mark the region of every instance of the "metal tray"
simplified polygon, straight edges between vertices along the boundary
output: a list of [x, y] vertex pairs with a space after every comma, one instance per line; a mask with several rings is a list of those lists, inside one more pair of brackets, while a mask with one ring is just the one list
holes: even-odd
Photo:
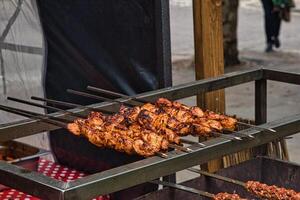
[[[33, 171], [37, 171], [39, 157], [50, 153], [50, 151], [48, 151], [31, 146], [30, 145], [15, 141], [9, 141], [7, 142], [1, 142], [0, 145], [0, 160], [4, 160], [8, 163], [16, 165], [28, 170]], [[7, 187], [3, 185], [0, 185], [0, 190], [2, 190]]]
[[[265, 157], [257, 157], [257, 158], [242, 163], [238, 165], [223, 169], [217, 172], [217, 174], [243, 181], [251, 180], [255, 180], [271, 185], [276, 185], [278, 186], [296, 190], [296, 191], [300, 191], [300, 165], [295, 164], [290, 162], [286, 162], [281, 160], [273, 159]], [[202, 176], [183, 183], [181, 184], [187, 186], [194, 188], [207, 191], [215, 194], [221, 192], [237, 193], [241, 196], [248, 199], [258, 199], [251, 195], [243, 188], [234, 184], [229, 183], [211, 178]], [[205, 200], [209, 198], [207, 198], [198, 196], [198, 195], [181, 191], [176, 189], [164, 188], [164, 189], [145, 195], [136, 199], [137, 200], [155, 200], [159, 199], [170, 200]]]

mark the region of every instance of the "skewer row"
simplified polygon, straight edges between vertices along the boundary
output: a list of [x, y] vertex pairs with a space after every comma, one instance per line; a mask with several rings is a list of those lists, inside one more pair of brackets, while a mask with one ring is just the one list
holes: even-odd
[[[131, 107], [136, 104], [129, 103], [126, 101], [130, 100], [136, 101], [139, 104], [148, 102], [142, 99], [139, 99], [122, 94], [93, 87], [89, 86], [88, 85], [87, 89], [95, 92], [99, 92], [103, 94], [112, 96], [117, 97], [127, 98], [129, 100], [125, 101], [125, 102], [105, 97], [87, 93], [68, 89], [67, 92], [78, 95], [96, 99], [109, 102], [113, 102], [121, 104], [125, 104]], [[39, 119], [45, 122], [54, 124], [64, 128], [67, 126], [66, 123], [71, 123], [72, 121], [60, 118], [54, 118], [53, 116], [45, 115], [40, 115], [36, 113], [29, 113], [28, 111], [20, 110], [15, 109], [14, 111], [20, 112], [14, 114], [21, 114], [24, 116], [29, 117], [35, 119]], [[50, 109], [57, 111], [63, 112], [64, 114], [79, 118], [85, 118], [86, 116], [78, 113], [74, 113], [70, 111], [55, 107], [47, 105], [43, 105], [28, 101], [11, 97], [8, 97], [8, 99], [14, 101], [38, 107]], [[71, 108], [77, 107], [86, 109], [90, 110], [94, 110], [104, 112], [107, 114], [111, 114], [112, 112], [101, 109], [96, 109], [81, 105], [72, 103], [37, 97], [31, 97], [32, 99], [42, 101], [49, 103], [53, 105], [60, 105], [65, 106]], [[226, 139], [233, 140], [242, 140], [243, 134], [233, 131], [229, 132], [237, 135], [228, 135], [217, 132], [212, 131], [212, 134]], [[173, 148], [185, 152], [191, 152], [192, 150], [186, 147], [181, 146], [174, 144], [169, 144], [169, 148]], [[206, 146], [202, 143], [192, 142], [186, 139], [182, 139], [183, 142], [189, 144], [198, 144], [202, 147]], [[6, 107], [6, 111], [12, 111], [13, 109]], [[250, 135], [245, 135], [250, 138], [254, 137]], [[4, 107], [0, 108], [4, 109]], [[162, 157], [166, 157], [165, 155]]]

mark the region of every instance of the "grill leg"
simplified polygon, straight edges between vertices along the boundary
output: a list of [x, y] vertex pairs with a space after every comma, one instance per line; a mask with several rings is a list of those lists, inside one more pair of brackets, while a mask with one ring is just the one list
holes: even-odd
[[[259, 80], [255, 81], [255, 121], [256, 125], [262, 124], [267, 122], [267, 80], [265, 79], [261, 79], [263, 80]], [[254, 149], [254, 156], [265, 155], [267, 155], [267, 145], [263, 145]]]
[[255, 119], [256, 125], [262, 124], [267, 122], [267, 80], [265, 79], [261, 79], [263, 80], [259, 80], [255, 81]]

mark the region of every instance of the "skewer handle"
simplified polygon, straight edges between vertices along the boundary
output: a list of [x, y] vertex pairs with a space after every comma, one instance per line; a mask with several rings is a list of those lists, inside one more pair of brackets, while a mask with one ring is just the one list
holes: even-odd
[[43, 105], [28, 101], [24, 100], [11, 97], [7, 97], [7, 99], [13, 101], [25, 104], [30, 105], [37, 107], [45, 108], [47, 109], [51, 109], [56, 111], [60, 111], [66, 114], [77, 117], [81, 118], [85, 118], [85, 115], [80, 115], [82, 114], [75, 113], [59, 108], [46, 105]]
[[105, 94], [118, 98], [122, 97], [125, 98], [130, 98], [130, 96], [115, 92], [107, 90], [104, 89], [91, 86], [87, 86], [87, 90], [88, 90], [101, 93], [104, 94]]
[[169, 156], [165, 153], [160, 152], [156, 152], [157, 156], [164, 158], [166, 158], [167, 160], [168, 157]]
[[59, 127], [66, 128], [67, 128], [67, 123], [66, 123], [59, 121], [47, 118], [51, 116], [41, 115], [36, 115], [30, 114], [31, 112], [19, 109], [14, 108], [7, 106], [0, 105], [0, 110], [4, 110], [4, 111], [16, 114], [22, 116], [34, 119], [37, 119], [47, 123], [52, 124]]
[[243, 125], [251, 127], [258, 129], [264, 130], [268, 130], [268, 131], [276, 133], [275, 132], [277, 131], [271, 128], [266, 128], [258, 126], [251, 124], [246, 123], [238, 121], [237, 123]]
[[44, 98], [33, 96], [32, 95], [31, 99], [45, 102], [50, 103], [54, 105], [59, 105], [71, 108], [81, 108], [94, 111], [110, 114], [114, 113], [115, 112], [105, 110], [103, 109], [97, 108], [93, 108], [86, 106], [85, 106], [78, 104], [67, 102], [61, 101], [50, 99]]
[[76, 104], [74, 103], [64, 102], [56, 100], [44, 98], [33, 96], [31, 96], [31, 99], [39, 101], [41, 101], [54, 104], [55, 105], [59, 105], [71, 108], [79, 107], [83, 105]]
[[199, 147], [204, 147], [202, 148], [206, 147], [206, 145], [202, 143], [198, 142], [191, 141], [183, 138], [182, 138], [179, 140], [183, 143], [189, 144], [191, 145], [195, 145], [196, 144], [201, 146]]
[[224, 134], [216, 132], [211, 132], [214, 134], [225, 139], [233, 140], [242, 141], [242, 138], [237, 136], [229, 135]]
[[189, 153], [192, 152], [192, 149], [185, 147], [173, 144], [172, 144], [167, 145], [171, 148], [172, 148], [185, 152]]
[[70, 89], [67, 89], [67, 92], [73, 94], [86, 97], [89, 98], [100, 100], [100, 101], [113, 102], [120, 104], [124, 104], [131, 107], [131, 106], [135, 106], [132, 104], [127, 102], [123, 102], [116, 100], [100, 96], [92, 94], [91, 94], [84, 92], [74, 90]]
[[229, 133], [237, 135], [243, 137], [247, 137], [251, 139], [252, 139], [256, 138], [252, 135], [244, 133], [241, 133], [236, 131], [228, 130], [224, 130], [225, 132], [229, 132]]
[[91, 86], [88, 86], [87, 89], [91, 91], [98, 92], [104, 94], [110, 95], [118, 98], [128, 98], [128, 100], [133, 100], [140, 103], [147, 103], [149, 102], [142, 99], [138, 99], [138, 98], [127, 95], [120, 93], [114, 92], [99, 88]]

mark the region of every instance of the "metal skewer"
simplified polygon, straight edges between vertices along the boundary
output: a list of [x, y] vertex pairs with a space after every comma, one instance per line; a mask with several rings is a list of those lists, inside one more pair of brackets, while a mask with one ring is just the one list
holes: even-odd
[[46, 115], [42, 115], [28, 111], [23, 110], [14, 108], [8, 106], [0, 105], [0, 110], [4, 110], [4, 111], [19, 115], [33, 119], [42, 120], [40, 121], [55, 125], [56, 126], [64, 128], [67, 128], [67, 123], [62, 122], [63, 120], [64, 119], [59, 119], [59, 121], [57, 120], [53, 120], [54, 117], [53, 117]]
[[187, 139], [181, 138], [180, 141], [187, 144], [193, 145], [197, 144], [195, 145], [200, 145], [200, 147], [204, 147], [202, 148], [206, 147], [206, 145], [202, 143], [198, 142], [195, 142]]
[[216, 179], [231, 183], [244, 187], [246, 186], [245, 183], [238, 180], [233, 179], [226, 177], [216, 174], [214, 174], [201, 170], [193, 168], [188, 168], [189, 171], [201, 174], [205, 176], [211, 177]]
[[187, 192], [192, 193], [206, 197], [210, 198], [214, 198], [214, 194], [213, 194], [203, 191], [193, 188], [192, 188], [185, 186], [169, 182], [162, 181], [158, 180], [152, 180], [154, 181], [150, 181], [150, 183], [161, 185], [168, 187], [169, 187], [181, 190]]
[[223, 133], [213, 132], [214, 131], [210, 132], [218, 136], [226, 139], [235, 140], [241, 141], [244, 140], [240, 137], [231, 135], [221, 134]]
[[66, 110], [55, 107], [50, 106], [46, 105], [43, 105], [28, 101], [16, 98], [11, 97], [7, 97], [7, 99], [13, 101], [25, 104], [34, 106], [44, 108], [51, 109], [56, 111], [60, 111], [64, 113], [72, 116], [81, 118], [85, 118], [87, 116], [78, 113], [74, 113]]
[[32, 96], [31, 99], [39, 101], [41, 101], [53, 104], [54, 105], [59, 105], [64, 106], [70, 108], [82, 108], [88, 110], [100, 112], [108, 114], [111, 114], [115, 112], [104, 110], [105, 109], [93, 108], [86, 106], [82, 105], [68, 102], [55, 100], [51, 99], [38, 97], [34, 96]]
[[165, 153], [161, 152], [156, 152], [156, 155], [163, 158], [167, 159], [168, 157], [169, 156]]
[[21, 109], [11, 107], [7, 106], [1, 105], [3, 108], [10, 109], [14, 111], [27, 114], [27, 118], [30, 114], [30, 116], [34, 116], [43, 117], [45, 119], [49, 119], [58, 121], [62, 122], [66, 124], [71, 122], [73, 121], [63, 118], [55, 117], [48, 114], [42, 114], [34, 112]]
[[139, 103], [149, 103], [149, 101], [148, 101], [127, 95], [120, 93], [114, 92], [99, 88], [91, 86], [87, 86], [87, 90], [93, 91], [96, 92], [103, 94], [105, 94], [118, 98], [128, 98], [128, 100], [133, 100]]
[[70, 89], [67, 89], [67, 92], [73, 94], [86, 97], [99, 100], [101, 101], [112, 102], [119, 103], [120, 105], [120, 103], [131, 107], [134, 106], [134, 105], [127, 102], [123, 102], [116, 100], [104, 97], [103, 97], [96, 95], [91, 94], [84, 92], [74, 90]]
[[251, 127], [258, 129], [264, 130], [268, 130], [268, 131], [276, 133], [276, 130], [275, 130], [271, 128], [266, 128], [254, 125], [242, 122], [238, 121], [237, 122], [237, 123], [243, 125]]
[[225, 132], [229, 132], [233, 134], [238, 135], [242, 137], [247, 137], [252, 139], [256, 138], [252, 135], [247, 134], [234, 131], [230, 130], [225, 130]]
[[167, 145], [171, 148], [172, 148], [185, 152], [189, 153], [193, 151], [193, 150], [187, 147], [185, 147], [178, 145], [172, 144]]

